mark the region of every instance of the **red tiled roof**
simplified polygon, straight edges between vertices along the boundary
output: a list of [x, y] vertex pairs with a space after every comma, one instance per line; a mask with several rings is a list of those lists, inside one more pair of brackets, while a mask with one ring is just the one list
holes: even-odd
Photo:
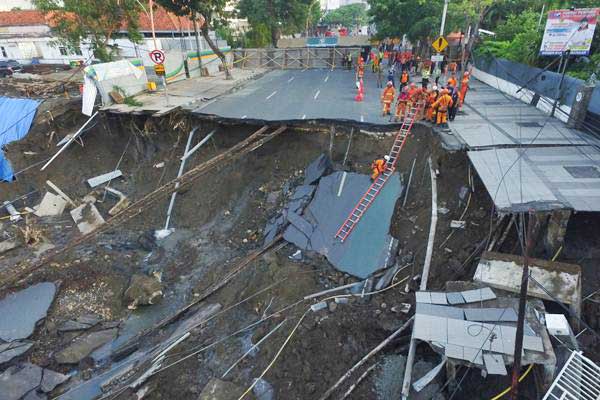
[[[14, 10], [12, 11], [0, 12], [0, 27], [19, 26], [46, 25], [50, 24], [51, 17], [37, 10]], [[178, 31], [181, 29], [186, 30], [192, 26], [191, 20], [185, 17], [179, 17], [169, 13], [164, 8], [156, 8], [154, 12], [154, 23], [156, 31]], [[151, 24], [149, 16], [145, 13], [141, 11], [139, 21], [139, 30], [147, 32], [151, 31]]]
[[45, 25], [48, 24], [46, 16], [42, 12], [35, 10], [16, 10], [14, 11], [0, 12], [0, 27], [17, 26]]

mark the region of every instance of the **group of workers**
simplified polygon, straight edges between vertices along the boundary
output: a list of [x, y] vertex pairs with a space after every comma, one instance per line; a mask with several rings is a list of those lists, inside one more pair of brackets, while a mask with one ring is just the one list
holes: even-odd
[[[390, 116], [396, 121], [401, 121], [415, 104], [422, 103], [424, 106], [416, 119], [424, 119], [437, 125], [446, 125], [448, 120], [453, 121], [457, 112], [462, 106], [468, 91], [470, 75], [467, 70], [464, 74], [459, 88], [455, 72], [448, 78], [446, 86], [441, 88], [436, 85], [429, 88], [428, 82], [423, 83], [421, 87], [417, 87], [415, 83], [409, 83], [410, 79], [407, 71], [403, 71], [400, 80], [400, 88], [397, 98], [394, 80], [389, 80], [381, 96], [381, 100], [383, 107], [382, 112], [383, 116]], [[392, 117], [392, 108], [396, 102], [394, 115]]]

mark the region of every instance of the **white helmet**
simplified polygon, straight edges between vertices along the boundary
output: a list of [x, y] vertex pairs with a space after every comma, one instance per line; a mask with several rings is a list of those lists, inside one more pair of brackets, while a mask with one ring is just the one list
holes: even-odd
[[384, 158], [385, 161], [390, 161], [390, 156], [389, 155], [385, 155]]
[[432, 90], [437, 91], [438, 89], [438, 87], [437, 86], [433, 86]]

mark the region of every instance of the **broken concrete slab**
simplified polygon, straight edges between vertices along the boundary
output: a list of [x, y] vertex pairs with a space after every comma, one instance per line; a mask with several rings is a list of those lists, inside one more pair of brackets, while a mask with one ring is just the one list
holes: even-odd
[[0, 399], [5, 400], [19, 400], [27, 393], [34, 390], [40, 385], [42, 378], [42, 369], [36, 365], [30, 364], [24, 364], [22, 365], [9, 367], [5, 372], [0, 375]]
[[465, 315], [465, 319], [472, 321], [489, 322], [494, 322], [498, 321], [507, 322], [516, 322], [518, 317], [516, 311], [512, 308], [465, 308], [464, 311]]
[[122, 176], [123, 175], [121, 170], [115, 170], [95, 177], [87, 180], [88, 185], [92, 188], [94, 188], [104, 183], [105, 183]]
[[0, 242], [0, 254], [2, 254], [9, 251], [14, 249], [20, 246], [20, 243], [16, 242], [17, 241], [5, 240], [7, 241]]
[[130, 283], [124, 294], [124, 300], [128, 305], [128, 309], [135, 309], [140, 305], [150, 305], [154, 304], [161, 299], [163, 294], [161, 282], [155, 277], [140, 274], [136, 274], [131, 277]]
[[483, 358], [486, 370], [487, 370], [488, 374], [497, 375], [501, 375], [506, 376], [507, 372], [505, 362], [502, 355], [493, 353], [483, 352]]
[[236, 385], [230, 382], [226, 382], [215, 378], [212, 378], [204, 388], [200, 394], [199, 400], [236, 400], [243, 394], [244, 390]]
[[23, 218], [21, 216], [20, 214], [16, 209], [11, 202], [7, 201], [6, 200], [3, 204], [10, 216], [10, 221], [12, 222], [16, 222]]
[[68, 202], [60, 196], [54, 194], [49, 192], [46, 192], [40, 204], [34, 207], [35, 210], [34, 214], [39, 217], [52, 216], [61, 215], [64, 211]]
[[38, 321], [45, 317], [56, 293], [56, 287], [54, 283], [48, 282], [44, 282], [29, 287], [21, 291], [10, 294], [0, 301], [0, 316], [11, 316], [10, 318], [0, 317], [0, 339], [9, 342], [29, 337], [33, 332]]
[[305, 171], [304, 185], [309, 185], [319, 180], [323, 176], [332, 170], [332, 165], [331, 161], [327, 155], [323, 153], [308, 165]]
[[48, 393], [52, 391], [59, 385], [67, 381], [70, 377], [66, 375], [47, 369], [43, 369], [43, 375], [42, 380], [39, 388], [43, 393]]
[[76, 364], [78, 363], [89, 355], [95, 350], [116, 337], [118, 332], [117, 328], [116, 328], [93, 332], [77, 338], [68, 346], [64, 349], [56, 353], [55, 360], [60, 364]]
[[33, 342], [29, 341], [12, 341], [14, 342], [4, 343], [0, 344], [0, 364], [8, 362], [14, 358], [23, 354], [29, 350], [33, 346]]
[[79, 317], [73, 320], [69, 320], [62, 323], [58, 328], [58, 332], [66, 332], [86, 330], [91, 328], [99, 323], [102, 320], [99, 316], [88, 314]]
[[101, 225], [105, 223], [105, 221], [97, 209], [92, 203], [86, 203], [70, 211], [70, 213], [75, 223], [77, 224], [78, 228], [82, 234], [87, 234], [93, 231]]

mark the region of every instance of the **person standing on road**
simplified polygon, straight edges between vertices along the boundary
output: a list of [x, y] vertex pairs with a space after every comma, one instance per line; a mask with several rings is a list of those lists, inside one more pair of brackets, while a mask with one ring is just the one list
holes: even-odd
[[448, 90], [450, 91], [452, 100], [452, 104], [448, 112], [448, 118], [450, 121], [454, 121], [456, 114], [458, 110], [459, 100], [459, 92], [457, 88], [458, 87], [454, 87], [448, 86]]
[[447, 89], [443, 89], [440, 94], [438, 99], [434, 104], [433, 102], [433, 107], [437, 109], [436, 124], [439, 125], [447, 125], [447, 116], [449, 108], [452, 107], [453, 103], [451, 96], [449, 94]]
[[383, 105], [382, 115], [385, 116], [390, 114], [391, 106], [394, 101], [395, 97], [395, 89], [392, 84], [392, 82], [388, 81], [386, 87], [383, 92], [381, 97], [381, 101]]
[[463, 77], [461, 84], [460, 91], [460, 100], [459, 109], [461, 108], [464, 103], [469, 87], [469, 77], [470, 75], [468, 71], [465, 71]]
[[388, 71], [387, 80], [389, 82], [391, 82], [393, 87], [395, 88], [395, 77], [394, 79], [395, 72], [393, 68], [392, 68]]
[[381, 64], [382, 60], [378, 57], [377, 56], [374, 60], [374, 66], [376, 62], [375, 74], [376, 72], [377, 84], [377, 88], [382, 88], [383, 86], [383, 81], [382, 68]]
[[423, 89], [427, 89], [429, 84], [430, 75], [430, 71], [429, 67], [426, 67], [424, 65], [421, 73], [422, 81], [422, 87]]
[[403, 70], [401, 75], [400, 82], [400, 90], [401, 90], [408, 85], [409, 81], [409, 77], [408, 72], [407, 70]]
[[455, 73], [453, 72], [449, 79], [448, 77], [447, 85], [453, 87], [451, 88], [456, 88], [457, 86], [457, 82]]
[[397, 102], [395, 116], [395, 122], [402, 121], [406, 113], [407, 104], [409, 99], [408, 92], [408, 88], [409, 87], [405, 86], [401, 89], [401, 91], [398, 97]]

